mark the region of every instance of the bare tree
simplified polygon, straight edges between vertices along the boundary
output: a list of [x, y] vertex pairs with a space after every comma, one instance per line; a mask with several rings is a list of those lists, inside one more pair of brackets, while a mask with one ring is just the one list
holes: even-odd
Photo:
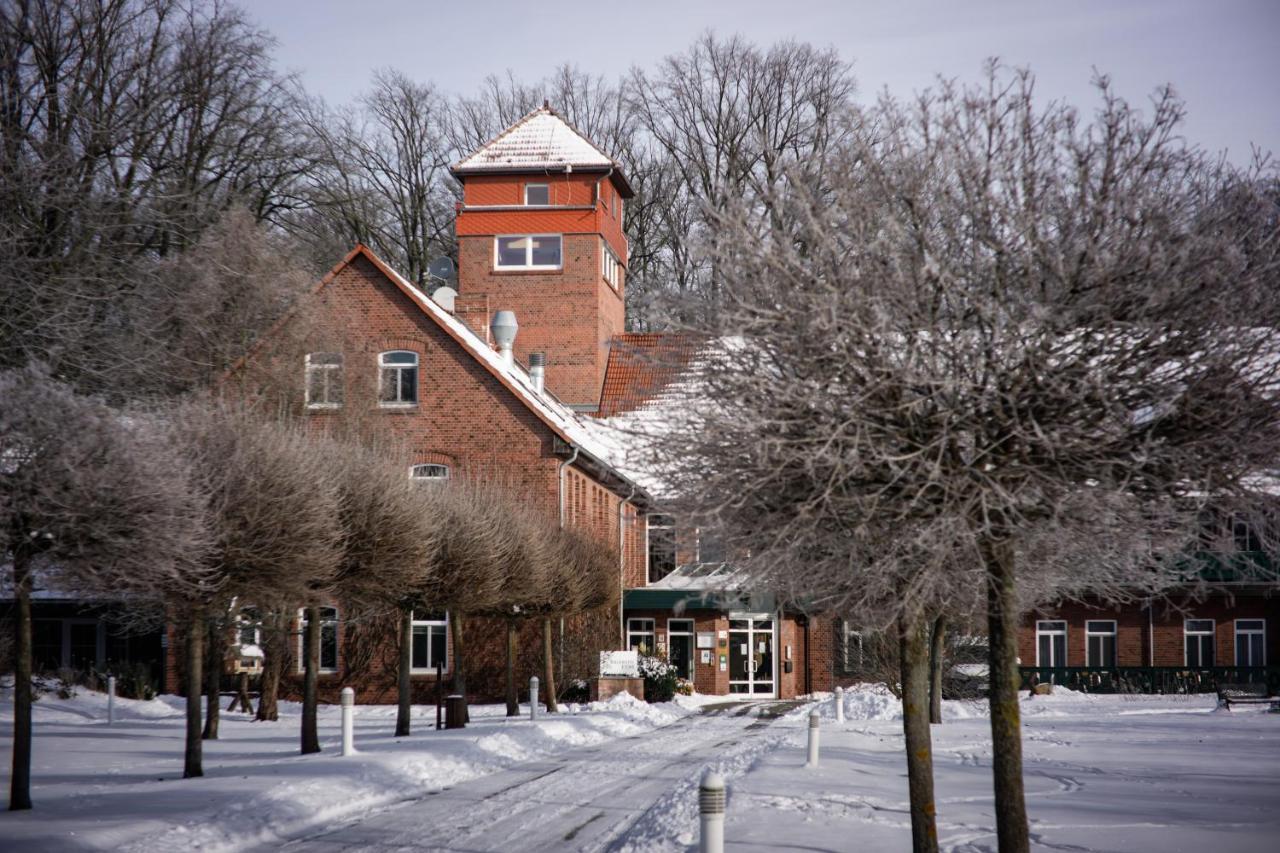
[[117, 393], [127, 362], [117, 357], [116, 344], [134, 334], [134, 306], [149, 295], [153, 259], [184, 249], [231, 203], [240, 203], [259, 220], [271, 220], [294, 202], [292, 187], [309, 161], [299, 145], [306, 135], [293, 132], [296, 92], [292, 81], [271, 69], [269, 38], [251, 26], [242, 12], [228, 5], [159, 0], [104, 3], [78, 0], [18, 1], [0, 13], [0, 254], [0, 364], [19, 365], [38, 358], [79, 387]]
[[[947, 84], [907, 105], [886, 98], [859, 118], [819, 184], [799, 173], [771, 191], [770, 212], [740, 207], [717, 220], [718, 261], [727, 272], [719, 338], [688, 384], [700, 400], [666, 423], [671, 475], [699, 505], [714, 507], [751, 552], [756, 578], [839, 605], [894, 603], [899, 615], [961, 582], [981, 582], [987, 597], [997, 830], [1001, 851], [1023, 851], [1029, 844], [1022, 785], [1015, 632], [1021, 608], [1044, 596], [1083, 595], [1123, 602], [1185, 580], [1185, 565], [1158, 557], [1186, 545], [1201, 496], [1249, 498], [1253, 475], [1274, 465], [1280, 443], [1274, 330], [1252, 326], [1257, 317], [1275, 317], [1278, 267], [1274, 219], [1244, 213], [1268, 208], [1259, 170], [1240, 172], [1189, 147], [1176, 136], [1183, 108], [1168, 90], [1157, 93], [1146, 117], [1114, 95], [1102, 78], [1100, 106], [1091, 122], [1061, 104], [1036, 109], [1031, 76], [992, 67], [986, 87], [963, 89]], [[932, 557], [949, 552], [977, 572], [912, 570], [906, 532]]]
[[157, 589], [174, 595], [203, 589], [209, 575], [199, 562], [207, 542], [202, 496], [185, 460], [144, 415], [125, 416], [54, 381], [43, 367], [0, 372], [0, 519], [0, 544], [6, 561], [12, 564], [12, 586], [16, 604], [14, 745], [10, 809], [30, 809], [32, 635], [31, 594], [36, 585], [115, 600], [156, 601]]
[[[185, 777], [202, 775], [200, 732], [201, 639], [206, 633], [215, 645], [207, 657], [220, 665], [225, 658], [228, 632], [235, 624], [241, 607], [254, 604], [260, 613], [283, 609], [284, 604], [314, 603], [330, 590], [342, 555], [338, 492], [326, 454], [301, 431], [224, 404], [192, 404], [176, 413], [172, 426], [179, 442], [195, 465], [197, 477], [209, 499], [207, 509], [215, 540], [205, 566], [217, 582], [194, 595], [174, 596], [175, 609], [185, 616], [189, 731]], [[313, 616], [309, 623], [318, 630], [319, 619]], [[315, 637], [310, 650], [317, 653]]]

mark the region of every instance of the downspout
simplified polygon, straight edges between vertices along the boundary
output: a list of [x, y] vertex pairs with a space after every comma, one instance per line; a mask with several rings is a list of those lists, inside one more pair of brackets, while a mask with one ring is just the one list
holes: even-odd
[[619, 612], [620, 648], [625, 648], [625, 624], [624, 611], [625, 589], [625, 572], [626, 568], [624, 539], [625, 533], [625, 507], [633, 499], [638, 487], [632, 483], [629, 495], [620, 502], [618, 513], [619, 546], [620, 564], [620, 587]]
[[580, 453], [580, 447], [574, 446], [572, 455], [567, 459], [559, 464], [557, 473], [558, 487], [559, 521], [562, 530], [566, 525], [566, 512], [565, 499], [564, 472], [566, 467], [576, 461]]
[[812, 676], [810, 646], [810, 629], [811, 619], [806, 615], [804, 626], [804, 650], [805, 666], [804, 683], [806, 695], [812, 695]]

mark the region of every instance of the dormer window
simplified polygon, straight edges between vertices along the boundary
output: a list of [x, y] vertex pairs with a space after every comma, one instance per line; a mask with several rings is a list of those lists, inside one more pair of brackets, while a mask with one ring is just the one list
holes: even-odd
[[550, 201], [549, 184], [526, 184], [524, 188], [524, 204], [528, 206], [550, 206]]
[[525, 269], [536, 270], [548, 270], [562, 268], [562, 236], [557, 235], [513, 235], [497, 236], [495, 243], [495, 268], [501, 270]]

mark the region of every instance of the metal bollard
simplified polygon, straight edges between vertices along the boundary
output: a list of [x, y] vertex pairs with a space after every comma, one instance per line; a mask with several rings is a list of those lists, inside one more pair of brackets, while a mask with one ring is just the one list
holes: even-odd
[[114, 717], [116, 689], [116, 678], [113, 676], [108, 676], [107, 683], [107, 725], [114, 725]]
[[836, 721], [842, 724], [845, 720], [845, 715], [843, 699], [844, 699], [844, 689], [840, 686], [835, 687], [835, 699]]
[[535, 676], [531, 676], [529, 684], [530, 706], [530, 717], [531, 721], [536, 721], [537, 717], [539, 679]]
[[725, 781], [723, 777], [709, 769], [702, 778], [699, 789], [700, 831], [700, 840], [699, 849], [700, 853], [724, 853], [724, 833], [726, 798]]
[[343, 687], [340, 695], [342, 722], [342, 746], [341, 755], [350, 756], [355, 754], [353, 728], [354, 706], [354, 690], [350, 687]]
[[811, 768], [817, 768], [819, 760], [819, 736], [820, 716], [818, 710], [812, 710], [809, 715], [809, 719], [807, 753], [807, 761], [805, 766]]

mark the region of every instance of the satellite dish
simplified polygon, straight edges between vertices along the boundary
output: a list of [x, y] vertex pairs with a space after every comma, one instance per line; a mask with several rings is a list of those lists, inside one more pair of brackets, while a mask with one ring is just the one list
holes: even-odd
[[432, 299], [438, 303], [442, 308], [451, 313], [455, 312], [455, 300], [458, 292], [450, 286], [441, 286], [432, 293]]
[[451, 258], [444, 256], [436, 259], [430, 262], [428, 269], [429, 275], [434, 278], [447, 281], [453, 279], [455, 268]]

